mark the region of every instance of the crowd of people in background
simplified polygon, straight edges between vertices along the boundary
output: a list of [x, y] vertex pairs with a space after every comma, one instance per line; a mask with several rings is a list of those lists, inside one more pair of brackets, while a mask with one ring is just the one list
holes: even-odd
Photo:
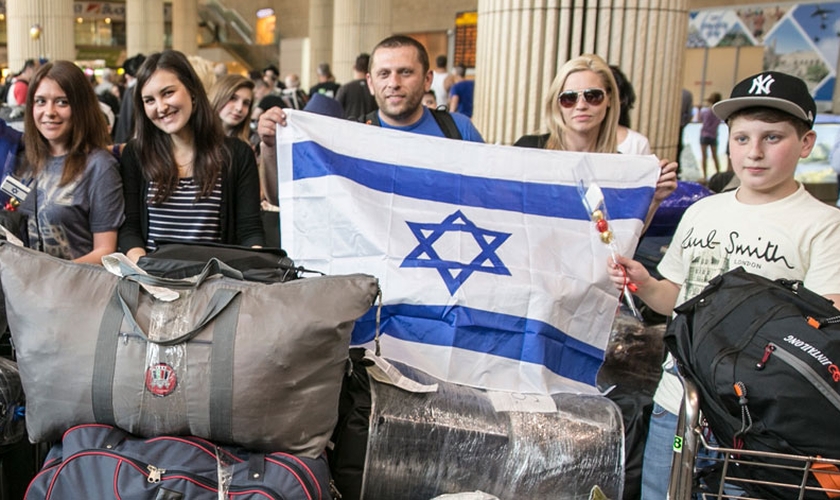
[[[275, 131], [286, 124], [286, 109], [302, 110], [411, 133], [479, 142], [484, 140], [471, 121], [475, 83], [461, 64], [448, 71], [446, 56], [436, 57], [434, 69], [425, 48], [413, 38], [393, 35], [356, 58], [353, 80], [338, 83], [328, 63], [317, 65], [317, 83], [305, 91], [297, 74], [282, 75], [274, 64], [245, 75], [228, 74], [227, 67], [171, 50], [126, 59], [119, 78], [112, 69], [103, 71], [98, 77], [68, 61], [28, 61], [4, 86], [6, 105], [24, 108], [22, 152], [12, 174], [30, 183], [32, 189], [20, 208], [28, 217], [25, 234], [29, 246], [63, 259], [97, 264], [103, 255], [119, 250], [135, 261], [167, 240], [252, 246], [279, 245], [279, 235], [266, 231], [265, 214], [278, 213]], [[737, 192], [752, 199], [725, 198], [728, 208], [702, 223], [714, 235], [717, 221], [732, 213], [745, 214], [734, 219], [757, 220], [780, 200], [818, 212], [838, 228], [838, 216], [816, 205], [793, 178], [796, 162], [813, 148], [813, 101], [808, 98], [780, 108], [776, 100], [750, 101], [773, 112], [761, 114], [713, 94], [699, 119], [704, 123], [700, 141], [709, 148], [717, 171], [717, 128], [723, 116], [733, 128], [735, 171], [747, 184]], [[585, 54], [563, 63], [548, 90], [544, 105], [545, 133], [523, 135], [513, 146], [588, 153], [651, 154], [649, 140], [631, 128], [629, 113], [636, 101], [634, 89], [622, 71], [595, 54]], [[669, 280], [654, 280], [638, 263], [621, 257], [609, 267], [618, 288], [630, 279], [639, 286], [639, 296], [663, 314], [670, 314], [678, 297], [685, 298], [683, 264], [676, 248], [668, 253]], [[645, 486], [659, 499], [670, 463], [654, 467], [655, 458], [668, 457], [668, 428], [646, 457]], [[647, 217], [648, 224], [661, 203], [677, 188], [677, 162], [661, 159], [659, 176]], [[835, 261], [820, 254], [818, 260], [830, 263], [832, 282], [819, 278], [803, 263], [791, 277], [811, 279], [820, 293], [837, 300]], [[839, 239], [836, 231], [818, 247], [829, 255]], [[802, 95], [797, 78], [774, 75]], [[762, 169], [779, 170], [770, 177], [754, 171]], [[784, 205], [777, 209], [779, 220], [784, 220]], [[769, 165], [751, 165], [766, 157]], [[766, 206], [756, 212], [747, 205]], [[825, 226], [814, 225], [815, 234]]]
[[[186, 240], [258, 246], [279, 243], [279, 235], [267, 234], [259, 220], [265, 212], [277, 213], [276, 177], [265, 158], [273, 153], [270, 139], [258, 131], [262, 119], [278, 121], [278, 110], [293, 109], [417, 132], [439, 134], [436, 114], [423, 114], [422, 109], [452, 110], [452, 131], [466, 140], [483, 140], [468, 118], [471, 114], [473, 80], [465, 78], [466, 68], [460, 65], [448, 72], [446, 56], [438, 57], [433, 91], [428, 58], [421, 44], [400, 36], [378, 47], [378, 60], [363, 52], [355, 59], [353, 81], [338, 83], [328, 63], [317, 65], [317, 82], [306, 91], [298, 74], [284, 74], [272, 63], [247, 75], [229, 73], [227, 65], [171, 50], [126, 58], [121, 68], [84, 69], [69, 61], [28, 61], [1, 86], [6, 109], [17, 109], [18, 117], [3, 116], [25, 133], [16, 162], [1, 174], [14, 174], [36, 188], [20, 209], [29, 216], [27, 234], [30, 244], [57, 257], [95, 263], [103, 255], [120, 249], [135, 261], [147, 252], [155, 251], [157, 241]], [[410, 72], [403, 67], [409, 59], [423, 60], [421, 65]], [[392, 75], [402, 79], [394, 101]]]

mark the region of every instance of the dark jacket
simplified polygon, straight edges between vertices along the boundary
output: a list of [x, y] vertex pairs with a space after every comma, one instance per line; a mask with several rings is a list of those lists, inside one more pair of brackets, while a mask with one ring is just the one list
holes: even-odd
[[526, 135], [519, 138], [514, 144], [514, 146], [521, 147], [541, 149], [545, 149], [547, 142], [549, 138], [549, 134], [544, 134], [542, 135]]
[[[220, 212], [221, 230], [221, 243], [246, 246], [265, 245], [260, 212], [259, 176], [253, 152], [245, 142], [234, 138], [226, 138], [224, 148], [228, 159], [224, 167], [221, 187], [222, 191]], [[126, 219], [119, 231], [118, 247], [122, 253], [136, 247], [146, 248], [149, 226], [147, 198], [149, 183], [140, 170], [135, 140], [128, 142], [121, 159], [121, 172], [125, 197]]]

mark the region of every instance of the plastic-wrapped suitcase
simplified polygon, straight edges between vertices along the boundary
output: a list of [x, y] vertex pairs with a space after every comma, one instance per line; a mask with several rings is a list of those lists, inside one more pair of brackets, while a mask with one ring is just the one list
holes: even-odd
[[219, 498], [305, 500], [331, 499], [329, 472], [325, 456], [309, 459], [283, 453], [252, 453], [237, 448], [221, 447], [201, 438], [164, 436], [140, 439], [112, 426], [100, 424], [87, 424], [73, 427], [64, 434], [61, 444], [53, 448], [42, 469], [29, 486], [25, 499], [36, 500], [79, 498], [115, 498], [183, 500], [215, 500]]
[[[369, 382], [370, 407], [361, 399], [344, 407], [332, 456], [341, 463], [332, 462], [337, 489], [344, 499], [427, 499], [444, 494], [479, 490], [499, 498], [558, 499], [588, 498], [596, 486], [610, 498], [621, 499], [624, 477], [623, 425], [620, 411], [613, 402], [601, 396], [566, 394], [543, 396], [496, 393], [440, 381], [423, 372], [398, 363], [391, 366], [369, 353], [364, 359], [355, 359], [354, 368], [367, 366], [367, 377], [356, 377]], [[384, 382], [381, 374], [394, 374], [393, 366], [403, 376]], [[396, 379], [403, 385], [394, 385]]]

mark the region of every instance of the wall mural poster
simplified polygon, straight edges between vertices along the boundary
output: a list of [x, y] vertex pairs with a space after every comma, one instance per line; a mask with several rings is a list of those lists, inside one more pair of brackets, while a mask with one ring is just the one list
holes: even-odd
[[772, 31], [773, 27], [782, 19], [789, 10], [789, 6], [776, 6], [772, 7], [749, 7], [736, 10], [737, 15], [747, 30], [752, 36], [757, 45], [763, 43], [764, 37], [768, 32]]
[[[805, 80], [822, 109], [831, 101], [840, 54], [840, 1], [831, 3], [787, 4], [743, 7], [738, 9], [698, 11], [690, 14], [688, 48], [705, 48], [756, 46], [764, 46], [763, 69], [781, 71], [795, 75]], [[714, 64], [713, 52], [710, 52], [710, 64]]]
[[[829, 153], [834, 142], [840, 139], [838, 120], [840, 113], [829, 115], [837, 71], [840, 66], [840, 0], [834, 2], [769, 4], [726, 9], [697, 11], [690, 14], [687, 47], [704, 51], [703, 63], [702, 74], [703, 82], [730, 78], [729, 67], [721, 71], [722, 64], [736, 64], [735, 75], [745, 68], [741, 47], [761, 47], [753, 50], [762, 53], [761, 69], [786, 72], [802, 78], [807, 84], [817, 102], [818, 112], [816, 125], [817, 141], [809, 157], [801, 160], [796, 171], [797, 180], [809, 184], [823, 184], [827, 186], [818, 197], [832, 203], [836, 200], [836, 174], [829, 164]], [[685, 129], [683, 143], [687, 145], [681, 153], [680, 160], [684, 179], [701, 179], [704, 174], [699, 164], [699, 123], [691, 123]], [[726, 144], [728, 128], [723, 124], [718, 131], [719, 144]], [[725, 148], [718, 148], [719, 158], [725, 162]], [[740, 65], [737, 55], [733, 57], [733, 52], [742, 56]]]

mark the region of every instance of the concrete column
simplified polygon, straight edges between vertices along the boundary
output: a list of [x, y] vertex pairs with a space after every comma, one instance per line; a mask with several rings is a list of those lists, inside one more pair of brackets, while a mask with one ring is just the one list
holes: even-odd
[[173, 49], [178, 50], [188, 55], [198, 55], [198, 11], [197, 0], [172, 0], [172, 45]]
[[162, 0], [126, 0], [126, 32], [127, 41], [126, 53], [132, 55], [139, 53], [148, 54], [158, 52], [164, 49], [164, 13]]
[[307, 75], [301, 75], [305, 80], [308, 75], [308, 85], [311, 86], [317, 83], [317, 65], [324, 62], [329, 63], [333, 71], [336, 72], [332, 57], [333, 53], [333, 36], [334, 2], [330, 0], [309, 0], [309, 58], [310, 64]]
[[391, 35], [391, 0], [345, 0], [334, 3], [333, 40], [333, 71], [336, 76], [337, 81], [344, 82], [352, 80], [353, 75], [352, 69], [357, 55], [363, 52], [370, 53], [375, 45], [384, 38]]
[[638, 99], [631, 113], [632, 128], [649, 137], [654, 154], [674, 159], [678, 137], [682, 66], [688, 23], [688, 0], [610, 0], [599, 2], [583, 0], [478, 0], [478, 28], [475, 109], [473, 119], [487, 141], [510, 144], [523, 134], [547, 131], [542, 115], [547, 91], [558, 69], [566, 60], [584, 53], [597, 53], [610, 64], [618, 65], [634, 85]]
[[[74, 37], [73, 0], [28, 0], [6, 2], [7, 49], [10, 69], [15, 72], [21, 69], [26, 59], [38, 59], [42, 57], [52, 60], [74, 60], [76, 56]], [[40, 36], [37, 40], [30, 37], [30, 29], [36, 25], [40, 26]]]

